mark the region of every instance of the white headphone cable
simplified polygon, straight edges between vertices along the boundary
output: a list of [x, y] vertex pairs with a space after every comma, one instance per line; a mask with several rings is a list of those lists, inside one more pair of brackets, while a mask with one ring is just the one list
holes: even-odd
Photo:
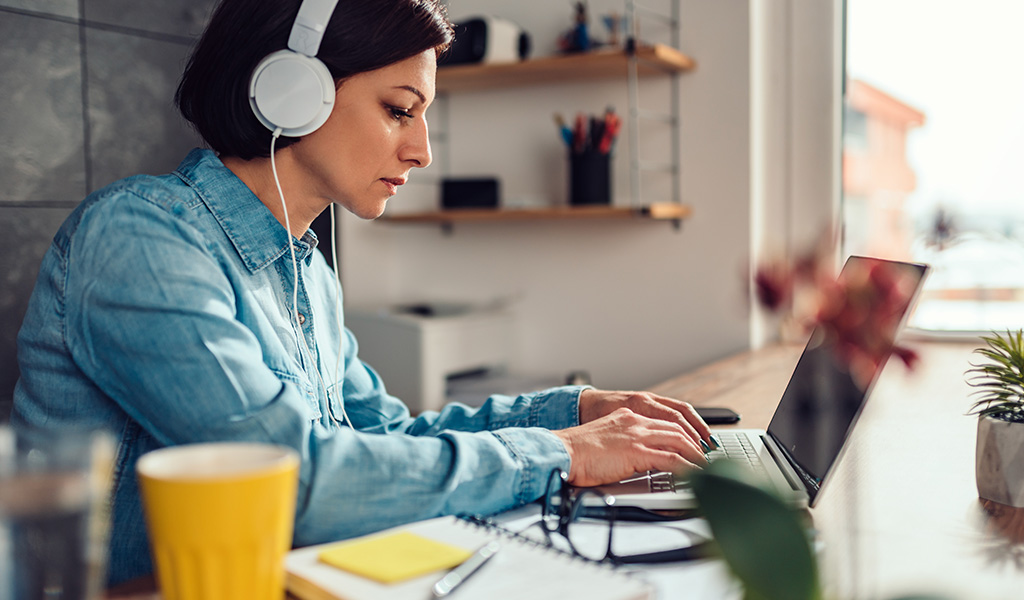
[[331, 202], [329, 209], [331, 225], [331, 245], [333, 272], [335, 283], [335, 305], [336, 319], [338, 326], [338, 344], [336, 352], [336, 361], [333, 380], [336, 396], [341, 398], [339, 404], [344, 422], [354, 429], [354, 428], [347, 416], [343, 398], [338, 390], [341, 359], [343, 350], [344, 328], [342, 324], [342, 314], [341, 297], [342, 293], [338, 269], [339, 259], [337, 248], [335, 204]]
[[[336, 313], [336, 320], [339, 327], [338, 344], [334, 376], [335, 388], [338, 384], [343, 344], [343, 333], [341, 307], [341, 295], [342, 293], [338, 269], [339, 263], [339, 256], [337, 248], [336, 219], [334, 204], [333, 201], [329, 207], [329, 211], [331, 226], [330, 230], [331, 234], [331, 247], [333, 271], [335, 282], [336, 301], [335, 305]], [[342, 404], [343, 417], [347, 423], [348, 421], [343, 402]]]
[[[301, 331], [301, 326], [298, 320], [298, 265], [293, 243], [287, 207], [276, 167], [275, 154], [276, 139], [281, 135], [282, 130], [279, 126], [273, 131], [270, 147], [270, 156], [272, 171], [283, 211], [288, 244], [293, 271], [293, 285], [292, 308], [290, 317], [298, 346], [305, 350], [307, 357], [316, 374], [328, 404], [328, 410], [333, 414], [330, 404], [330, 395], [326, 384]], [[339, 373], [340, 357], [342, 345], [341, 336], [343, 332], [339, 331], [338, 361], [335, 368], [335, 388], [337, 393], [337, 377]], [[336, 311], [340, 327], [340, 289], [336, 295]], [[354, 429], [346, 414], [342, 400], [341, 406], [343, 422]], [[332, 252], [334, 252], [334, 235], [333, 206], [332, 202]], [[335, 280], [338, 288], [340, 288], [340, 281], [337, 276], [336, 265], [335, 261]]]

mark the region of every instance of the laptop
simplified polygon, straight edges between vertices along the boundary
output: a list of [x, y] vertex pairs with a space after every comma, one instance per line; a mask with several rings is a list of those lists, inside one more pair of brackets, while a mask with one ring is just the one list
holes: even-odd
[[[752, 470], [778, 490], [782, 497], [799, 507], [813, 506], [829, 476], [833, 471], [874, 384], [886, 362], [882, 359], [876, 368], [853, 375], [837, 352], [836, 343], [817, 327], [812, 333], [767, 429], [725, 429], [711, 431], [722, 443], [723, 448], [715, 450], [709, 455], [712, 460], [738, 456], [750, 461]], [[632, 506], [654, 510], [674, 510], [692, 508], [696, 505], [695, 498], [684, 482], [675, 480], [671, 473], [647, 472], [616, 483], [594, 488], [606, 496], [613, 496], [615, 506]], [[895, 339], [916, 303], [929, 268], [925, 265], [851, 255], [840, 274], [839, 280], [864, 276], [879, 265], [893, 269], [901, 283], [896, 301], [892, 303], [893, 318], [887, 320], [887, 330], [879, 330], [878, 335]], [[599, 497], [585, 498], [585, 504], [601, 504]], [[885, 359], [893, 349], [887, 348]]]

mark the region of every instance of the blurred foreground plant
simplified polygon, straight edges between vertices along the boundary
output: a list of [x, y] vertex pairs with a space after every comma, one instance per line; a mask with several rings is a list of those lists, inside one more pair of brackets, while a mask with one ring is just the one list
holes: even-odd
[[896, 344], [891, 332], [898, 331], [897, 325], [913, 295], [914, 277], [902, 264], [879, 260], [870, 260], [865, 263], [850, 263], [838, 278], [835, 271], [833, 253], [821, 249], [798, 256], [792, 261], [776, 260], [762, 263], [755, 272], [754, 283], [759, 303], [771, 312], [790, 316], [805, 336], [815, 328], [827, 338], [858, 383], [868, 383], [892, 351], [909, 370], [916, 366], [919, 357], [913, 350]]
[[[747, 468], [726, 460], [719, 460], [692, 475], [690, 481], [701, 511], [712, 531], [714, 552], [722, 559], [743, 587], [745, 600], [821, 600], [825, 597], [807, 516], [758, 483]], [[945, 600], [936, 596], [902, 596], [899, 600]]]
[[702, 513], [711, 527], [716, 551], [743, 586], [745, 600], [820, 600], [822, 596], [817, 562], [807, 532], [797, 512], [771, 492], [757, 484], [745, 468], [726, 460], [719, 460], [693, 475], [690, 482]]

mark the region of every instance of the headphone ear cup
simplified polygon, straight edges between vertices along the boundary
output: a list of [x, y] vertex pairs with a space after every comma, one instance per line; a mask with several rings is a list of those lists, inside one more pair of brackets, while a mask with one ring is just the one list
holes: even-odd
[[268, 55], [257, 65], [250, 79], [249, 92], [250, 105], [257, 119], [272, 132], [280, 127], [282, 136], [299, 137], [312, 133], [325, 123], [332, 110], [336, 92], [333, 79], [328, 69], [321, 61], [290, 50], [281, 50]]

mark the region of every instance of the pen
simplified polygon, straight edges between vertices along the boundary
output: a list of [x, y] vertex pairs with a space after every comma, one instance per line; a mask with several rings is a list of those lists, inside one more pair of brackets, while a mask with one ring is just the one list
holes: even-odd
[[613, 110], [609, 109], [605, 114], [603, 135], [598, 145], [598, 150], [603, 154], [609, 153], [621, 127], [621, 119]]
[[587, 131], [586, 126], [586, 118], [583, 113], [577, 113], [574, 126], [574, 144], [573, 148], [576, 153], [581, 153], [585, 150], [586, 146]]
[[433, 585], [432, 592], [434, 598], [442, 598], [448, 596], [453, 590], [467, 579], [499, 551], [501, 545], [494, 540], [479, 549], [467, 560], [447, 573], [444, 577]]
[[559, 129], [563, 140], [566, 145], [570, 147], [573, 145], [573, 131], [569, 128], [561, 114], [556, 113], [554, 117], [556, 125]]
[[605, 130], [605, 120], [592, 115], [590, 119], [590, 124], [589, 145], [592, 150], [599, 145], [603, 138]]

